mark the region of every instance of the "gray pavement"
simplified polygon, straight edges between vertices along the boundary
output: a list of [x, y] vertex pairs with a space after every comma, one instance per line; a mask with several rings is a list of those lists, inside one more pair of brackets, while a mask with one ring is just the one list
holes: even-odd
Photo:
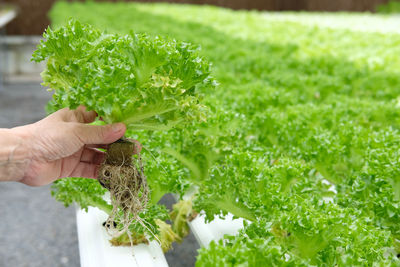
[[[52, 199], [49, 186], [32, 188], [18, 183], [5, 183], [0, 183], [0, 216], [2, 222], [0, 226], [0, 267], [38, 267], [79, 266], [79, 255], [74, 208], [66, 208], [61, 204]], [[44, 106], [52, 95], [37, 83], [35, 84], [20, 84], [6, 85], [0, 92], [0, 128], [7, 128], [31, 123], [41, 119], [45, 116]]]
[[[0, 186], [0, 267], [56, 267], [61, 266], [77, 267], [80, 265], [74, 207], [65, 208], [62, 204], [55, 201], [50, 195], [50, 186], [31, 188], [22, 184], [3, 182]], [[6, 85], [0, 92], [0, 128], [8, 128], [31, 123], [41, 119], [45, 116], [44, 106], [49, 99], [51, 94], [37, 83], [26, 83]], [[175, 244], [174, 249], [166, 254], [169, 265], [174, 267], [189, 266], [194, 266], [196, 252], [198, 245], [192, 234], [181, 244]], [[163, 202], [169, 206], [173, 203], [173, 199], [170, 195], [163, 198]]]

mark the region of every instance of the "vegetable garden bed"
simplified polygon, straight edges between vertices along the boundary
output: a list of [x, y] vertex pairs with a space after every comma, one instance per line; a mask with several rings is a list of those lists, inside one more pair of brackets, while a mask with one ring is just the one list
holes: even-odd
[[[276, 14], [227, 10], [222, 8], [155, 4], [66, 3], [60, 1], [50, 13], [54, 27], [64, 26], [69, 16], [112, 33], [127, 34], [131, 30], [151, 36], [159, 35], [201, 45], [202, 49], [192, 62], [213, 62], [212, 75], [219, 86], [195, 86], [184, 89], [195, 90], [199, 103], [205, 106], [205, 120], [197, 120], [165, 130], [129, 130], [126, 135], [143, 143], [143, 159], [152, 200], [143, 214], [155, 228], [156, 217], [171, 220], [171, 226], [157, 224], [159, 240], [179, 241], [188, 231], [190, 225], [203, 246], [212, 238], [202, 238], [207, 230], [203, 221], [212, 221], [219, 217], [234, 216], [243, 227], [236, 235], [232, 232], [221, 240], [199, 250], [197, 266], [253, 266], [399, 266], [400, 240], [400, 104], [400, 37], [396, 19], [383, 16], [342, 14], [327, 16], [327, 23], [315, 24], [313, 15]], [[83, 208], [103, 205], [97, 201], [106, 192], [97, 182], [80, 179], [64, 179], [53, 184], [54, 196], [66, 204], [77, 201]], [[193, 198], [178, 202], [170, 214], [157, 202], [166, 192], [182, 196], [193, 186], [199, 189]], [[343, 16], [364, 25], [353, 29], [343, 27]], [[170, 81], [183, 72], [175, 72], [172, 68], [164, 80]], [[91, 32], [88, 37], [100, 43], [109, 38], [105, 35], [99, 39]], [[140, 225], [132, 224], [132, 232], [147, 233]], [[117, 88], [123, 81], [110, 74]], [[105, 52], [112, 53], [125, 46], [120, 46]], [[59, 107], [70, 104], [59, 100]], [[106, 86], [113, 81], [102, 78]], [[87, 102], [91, 98], [77, 95]], [[118, 104], [120, 96], [116, 95], [114, 102]], [[220, 224], [216, 220], [207, 226]], [[144, 101], [147, 96], [141, 91]]]
[[79, 243], [80, 259], [81, 267], [110, 267], [117, 266], [122, 267], [126, 266], [135, 267], [145, 266], [154, 267], [164, 267], [168, 266], [161, 248], [157, 242], [153, 241], [148, 244], [143, 244], [137, 245], [132, 249], [129, 247], [117, 247], [113, 246], [108, 242], [109, 238], [102, 224], [107, 220], [107, 214], [96, 208], [89, 208], [88, 212], [87, 212], [78, 208], [76, 212]]
[[[96, 208], [89, 208], [87, 212], [77, 207], [76, 211], [81, 267], [110, 267], [117, 266], [121, 267], [128, 266], [142, 266], [167, 267], [168, 265], [160, 245], [156, 241], [152, 241], [148, 244], [135, 245], [132, 250], [130, 247], [118, 247], [112, 246], [109, 242], [110, 237], [106, 232], [103, 225], [107, 218], [107, 214]], [[211, 242], [220, 240], [225, 234], [232, 235], [237, 234], [239, 229], [243, 228], [243, 220], [239, 219], [233, 220], [232, 215], [228, 215], [225, 219], [219, 219], [217, 218], [210, 223], [206, 223], [204, 216], [199, 216], [190, 222], [189, 225], [196, 238], [197, 242], [203, 247], [207, 247]]]

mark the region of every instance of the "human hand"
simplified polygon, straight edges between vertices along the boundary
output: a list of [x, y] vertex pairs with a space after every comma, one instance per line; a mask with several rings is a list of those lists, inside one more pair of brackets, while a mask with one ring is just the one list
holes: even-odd
[[110, 125], [91, 125], [87, 124], [94, 121], [97, 115], [94, 111], [86, 111], [84, 106], [80, 106], [76, 110], [62, 109], [36, 123], [11, 129], [13, 132], [24, 139], [23, 145], [29, 154], [29, 160], [23, 176], [19, 181], [28, 185], [35, 186], [39, 186], [48, 184], [59, 178], [68, 177], [76, 177], [97, 178], [97, 172], [100, 165], [103, 162], [105, 153], [95, 148], [106, 148], [106, 145], [111, 143], [117, 140], [123, 136], [126, 130], [126, 126], [122, 123], [118, 123]]

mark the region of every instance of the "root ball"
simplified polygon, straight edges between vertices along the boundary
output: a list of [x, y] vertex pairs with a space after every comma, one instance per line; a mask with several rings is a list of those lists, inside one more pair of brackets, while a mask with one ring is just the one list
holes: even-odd
[[[98, 175], [98, 179], [101, 185], [110, 191], [111, 201], [113, 209], [107, 221], [107, 225], [112, 226], [107, 229], [113, 237], [117, 237], [126, 232], [130, 224], [135, 220], [140, 221], [139, 215], [146, 207], [148, 200], [149, 191], [146, 178], [144, 174], [142, 162], [140, 154], [133, 156], [135, 149], [135, 143], [125, 139], [116, 142], [110, 145], [106, 153], [106, 157], [105, 161], [100, 167]], [[120, 208], [122, 215], [119, 211]]]

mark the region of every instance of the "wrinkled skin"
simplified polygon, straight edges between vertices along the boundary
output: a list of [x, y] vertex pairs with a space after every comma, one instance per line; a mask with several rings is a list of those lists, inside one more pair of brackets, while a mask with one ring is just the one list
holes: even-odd
[[[5, 160], [0, 157], [0, 180], [11, 180], [18, 181], [33, 186], [39, 186], [48, 184], [59, 178], [68, 177], [78, 177], [97, 178], [97, 172], [100, 165], [104, 159], [104, 153], [96, 148], [106, 148], [107, 145], [117, 140], [123, 136], [126, 130], [125, 124], [119, 123], [108, 125], [91, 125], [87, 124], [94, 121], [97, 115], [94, 111], [86, 111], [85, 107], [81, 106], [77, 110], [62, 109], [43, 119], [37, 122], [32, 124], [11, 129], [3, 129], [0, 134], [4, 142], [15, 143], [15, 145]], [[8, 171], [9, 176], [4, 178], [1, 174], [3, 168], [12, 166], [16, 162], [20, 163], [15, 165], [15, 171]], [[3, 151], [2, 155], [7, 154]]]

